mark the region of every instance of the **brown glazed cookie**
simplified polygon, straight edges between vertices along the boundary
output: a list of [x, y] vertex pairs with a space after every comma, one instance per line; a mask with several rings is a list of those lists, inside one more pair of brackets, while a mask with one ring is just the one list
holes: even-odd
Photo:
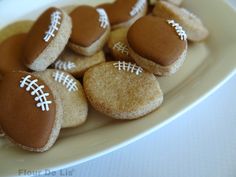
[[86, 56], [80, 55], [67, 48], [63, 52], [59, 57], [52, 65], [51, 67], [55, 69], [62, 70], [67, 72], [74, 76], [76, 78], [84, 77], [83, 76], [85, 72], [85, 71], [94, 66], [100, 63], [105, 62], [105, 56], [103, 51], [102, 50], [95, 54], [91, 56]]
[[23, 21], [18, 21], [10, 24], [0, 30], [0, 43], [7, 39], [8, 38], [16, 34], [24, 33], [28, 33], [28, 32], [32, 26], [34, 22], [30, 20], [21, 20]]
[[103, 8], [107, 12], [111, 25], [112, 29], [123, 27], [128, 27], [134, 23], [137, 19], [145, 15], [147, 11], [147, 4], [146, 0], [117, 0], [113, 3], [105, 3], [98, 6], [99, 8]]
[[128, 28], [119, 28], [117, 29], [112, 31], [109, 38], [108, 43], [108, 47], [109, 51], [115, 60], [130, 61], [134, 62], [134, 60], [130, 57], [129, 52], [127, 40], [127, 34]]
[[80, 125], [86, 121], [88, 112], [88, 107], [85, 95], [82, 87], [79, 81], [78, 81], [72, 76], [68, 73], [61, 71], [52, 69], [48, 69], [46, 70], [41, 72], [37, 72], [33, 74], [45, 81], [52, 86], [52, 89], [58, 90], [61, 101], [63, 108], [63, 119], [62, 128], [76, 127], [76, 126]]
[[47, 150], [53, 145], [57, 138], [61, 127], [62, 119], [62, 107], [60, 98], [56, 90], [52, 90], [45, 82], [30, 73], [24, 72], [10, 72], [5, 75], [0, 83], [0, 105], [1, 109], [0, 114], [0, 123], [5, 136], [11, 140], [15, 144], [26, 150], [38, 152], [42, 152]]
[[183, 63], [186, 57], [187, 49], [187, 37], [184, 31], [180, 25], [176, 23], [172, 20], [166, 20], [161, 18], [150, 16], [145, 16], [136, 21], [130, 28], [128, 32], [127, 37], [131, 57], [142, 67], [151, 72], [157, 75], [163, 76], [172, 74], [176, 72], [180, 67]]
[[83, 81], [85, 92], [89, 101], [94, 108], [99, 111], [113, 118], [118, 119], [136, 119], [147, 114], [151, 112], [160, 106], [163, 100], [163, 94], [159, 86], [159, 84], [155, 76], [152, 74], [143, 70], [142, 68], [134, 64], [128, 63], [124, 61], [118, 61], [116, 62], [108, 62], [100, 64], [90, 69], [85, 73]]
[[171, 3], [175, 5], [180, 6], [182, 4], [183, 0], [149, 0], [149, 4], [151, 5], [155, 5], [157, 2], [164, 1]]
[[184, 30], [185, 29], [188, 36], [188, 40], [195, 42], [201, 41], [205, 39], [206, 39], [209, 34], [208, 30], [207, 29], [203, 24], [201, 20], [195, 15], [186, 9], [184, 8], [179, 7], [167, 2], [162, 1], [158, 1], [153, 11], [153, 15], [156, 16], [167, 19], [172, 19], [174, 20], [183, 26]]
[[16, 34], [8, 38], [1, 43], [0, 44], [0, 74], [3, 75], [8, 72], [12, 71], [16, 71], [20, 70], [24, 71], [28, 71], [28, 69], [23, 63], [24, 56], [23, 53], [23, 49], [25, 41], [27, 35], [26, 33], [22, 33], [20, 34]]
[[89, 6], [79, 6], [70, 13], [70, 15], [72, 19], [73, 28], [72, 29], [72, 33], [70, 37], [69, 44], [68, 42], [69, 47], [77, 53], [87, 56], [91, 56], [93, 55], [102, 49], [108, 38], [110, 31], [110, 26], [108, 18], [106, 13], [103, 9], [99, 8], [97, 9], [93, 7]]
[[25, 61], [26, 66], [33, 70], [37, 71], [41, 71], [46, 69], [46, 68], [53, 63], [63, 50], [67, 43], [70, 35], [72, 26], [70, 17], [66, 13], [61, 10], [57, 8], [49, 8], [39, 17], [29, 32], [28, 36], [27, 36], [25, 48], [24, 52], [25, 56]]

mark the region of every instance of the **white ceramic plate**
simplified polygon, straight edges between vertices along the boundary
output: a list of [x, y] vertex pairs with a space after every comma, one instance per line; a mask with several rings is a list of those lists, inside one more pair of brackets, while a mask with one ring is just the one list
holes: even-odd
[[[25, 169], [33, 171], [43, 169], [54, 169], [63, 168], [83, 162], [109, 152], [125, 145], [138, 139], [170, 122], [205, 98], [214, 91], [228, 79], [235, 72], [236, 64], [236, 13], [222, 0], [186, 0], [184, 6], [190, 9], [195, 13], [200, 16], [210, 31], [210, 37], [204, 43], [190, 44], [187, 61], [178, 73], [172, 77], [160, 78], [160, 84], [165, 94], [165, 100], [161, 108], [139, 120], [131, 121], [116, 121], [102, 115], [92, 110], [89, 113], [89, 119], [86, 124], [79, 128], [68, 130], [63, 130], [59, 139], [53, 148], [49, 151], [41, 154], [24, 151], [12, 145], [4, 139], [0, 139], [0, 176], [6, 176], [17, 175], [20, 169]], [[24, 13], [18, 11], [13, 15], [8, 15], [10, 10], [0, 7], [0, 13], [1, 19], [0, 24], [0, 28], [14, 21], [21, 19], [35, 19], [45, 8], [53, 5], [61, 7], [66, 5], [75, 4], [96, 4], [104, 2], [104, 0], [96, 0], [92, 1], [80, 0], [55, 1], [53, 0], [51, 4], [40, 1], [42, 5], [33, 5], [31, 9], [24, 3], [28, 1], [16, 1], [14, 6], [17, 10], [17, 6], [25, 8]]]

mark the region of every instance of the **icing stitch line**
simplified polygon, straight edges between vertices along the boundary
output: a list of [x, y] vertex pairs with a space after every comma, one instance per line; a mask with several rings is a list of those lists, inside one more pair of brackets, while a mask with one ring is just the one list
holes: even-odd
[[173, 20], [167, 20], [167, 23], [171, 25], [173, 28], [174, 26], [174, 28], [176, 31], [181, 40], [187, 40], [187, 34], [186, 33], [180, 25]]
[[130, 16], [134, 16], [138, 14], [145, 6], [146, 2], [146, 0], [138, 0], [138, 2], [136, 2], [136, 3], [132, 8], [131, 13], [130, 11]]
[[33, 99], [37, 102], [36, 106], [41, 108], [42, 111], [49, 111], [49, 104], [52, 104], [52, 101], [48, 101], [47, 98], [49, 95], [49, 93], [44, 93], [43, 88], [45, 87], [44, 85], [40, 85], [40, 86], [37, 84], [38, 80], [39, 79], [31, 80], [30, 81], [31, 75], [27, 75], [26, 77], [22, 77], [22, 80], [20, 82], [20, 88], [24, 88], [26, 85], [26, 90], [27, 92], [31, 91], [31, 95], [33, 96], [35, 95], [37, 96]]
[[133, 73], [135, 73], [137, 75], [141, 74], [143, 71], [143, 69], [135, 64], [129, 63], [131, 62], [127, 63], [124, 61], [120, 62], [122, 61], [119, 61], [115, 63], [112, 65], [116, 68], [118, 68], [118, 70], [122, 70], [127, 71]]
[[60, 11], [56, 11], [52, 13], [51, 16], [51, 21], [48, 31], [45, 32], [44, 38], [43, 38], [45, 42], [47, 42], [52, 38], [50, 37], [55, 37], [55, 36], [54, 32], [59, 30], [58, 25], [62, 23], [60, 23], [61, 15], [60, 17], [61, 13]]
[[64, 70], [65, 71], [70, 70], [76, 67], [75, 63], [71, 62], [72, 61], [67, 61], [57, 60], [53, 65], [53, 66], [55, 69]]
[[129, 53], [128, 46], [125, 44], [121, 42], [118, 42], [114, 44], [113, 49], [118, 51], [122, 53], [123, 54], [127, 55], [128, 57]]
[[96, 9], [97, 13], [98, 11], [99, 17], [100, 27], [104, 28], [105, 29], [109, 24], [109, 23], [108, 17], [104, 9], [100, 8]]
[[54, 80], [58, 82], [63, 84], [67, 88], [69, 92], [73, 91], [77, 91], [78, 89], [77, 84], [74, 80], [73, 78], [72, 78], [68, 75], [67, 75], [63, 72], [56, 71], [58, 72], [54, 73], [53, 72], [53, 76]]

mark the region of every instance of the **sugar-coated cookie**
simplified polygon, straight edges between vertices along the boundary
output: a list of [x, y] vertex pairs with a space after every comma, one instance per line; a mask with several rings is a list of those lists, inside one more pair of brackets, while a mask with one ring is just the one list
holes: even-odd
[[127, 34], [128, 28], [119, 28], [117, 29], [112, 31], [109, 38], [108, 43], [108, 45], [109, 51], [115, 60], [129, 61], [133, 61], [134, 62], [132, 58], [130, 57], [129, 52], [127, 40]]
[[39, 78], [35, 76], [31, 73], [21, 71], [17, 72], [10, 72], [4, 75], [3, 79], [0, 83], [0, 105], [1, 109], [0, 114], [0, 123], [5, 136], [11, 140], [15, 144], [26, 150], [38, 152], [42, 152], [48, 150], [55, 142], [59, 134], [61, 126], [62, 121], [63, 111], [61, 101], [58, 92]]
[[184, 8], [179, 7], [167, 2], [162, 1], [158, 1], [153, 11], [153, 15], [163, 18], [168, 19], [172, 19], [174, 20], [183, 26], [184, 30], [185, 29], [188, 36], [188, 40], [195, 42], [201, 41], [205, 39], [206, 39], [209, 34], [208, 30], [207, 29], [202, 22], [199, 17], [192, 13], [188, 10]]
[[72, 21], [73, 26], [72, 31], [68, 45], [73, 50], [77, 53], [87, 56], [91, 56], [93, 55], [102, 49], [108, 39], [110, 31], [110, 25], [109, 20], [106, 13], [103, 9], [99, 8], [95, 8], [90, 6], [87, 6], [83, 5], [85, 6], [80, 6], [73, 10], [70, 14]]
[[0, 74], [3, 75], [7, 72], [21, 70], [26, 71], [30, 70], [23, 64], [24, 55], [23, 54], [23, 49], [25, 41], [27, 34], [25, 33], [19, 33], [21, 34], [16, 34], [6, 39], [1, 43], [0, 44]]
[[105, 3], [98, 6], [99, 8], [103, 8], [107, 12], [111, 25], [112, 29], [123, 27], [129, 27], [133, 23], [139, 18], [145, 15], [147, 11], [147, 7], [148, 5], [146, 0], [117, 0], [113, 3]]
[[151, 112], [160, 106], [163, 100], [163, 94], [159, 86], [159, 84], [155, 76], [152, 74], [143, 70], [142, 68], [134, 64], [123, 61], [119, 61], [115, 62], [108, 62], [100, 64], [90, 69], [85, 73], [83, 81], [85, 92], [88, 99], [93, 107], [97, 110], [113, 118], [120, 119], [136, 119], [147, 114]]
[[180, 6], [183, 1], [184, 0], [149, 0], [149, 4], [151, 5], [155, 5], [157, 2], [164, 1], [171, 3], [175, 5]]
[[66, 13], [60, 9], [56, 8], [50, 8], [43, 12], [34, 24], [30, 31], [29, 30], [28, 36], [26, 40], [24, 54], [25, 52], [25, 62], [26, 66], [35, 71], [40, 71], [44, 70], [56, 60], [65, 47], [67, 43], [71, 33], [72, 26], [70, 17]]
[[7, 39], [8, 38], [16, 34], [24, 33], [28, 33], [28, 32], [32, 26], [34, 22], [30, 20], [21, 20], [23, 21], [18, 21], [10, 24], [0, 30], [0, 43]]
[[39, 72], [34, 73], [36, 76], [45, 81], [54, 89], [58, 91], [61, 98], [61, 102], [63, 107], [63, 119], [62, 128], [66, 128], [73, 127], [77, 126], [85, 122], [88, 112], [88, 107], [86, 98], [82, 87], [79, 81], [76, 80], [73, 76], [68, 73], [62, 71], [51, 69], [47, 69], [47, 70]]
[[89, 69], [91, 67], [100, 63], [105, 62], [105, 56], [103, 51], [99, 51], [99, 52], [91, 56], [86, 56], [80, 55], [76, 53], [69, 49], [65, 49], [63, 52], [56, 61], [52, 64], [52, 68], [65, 71], [73, 75], [74, 77], [79, 78], [83, 76], [85, 71]]
[[127, 38], [129, 46], [130, 55], [136, 62], [139, 65], [150, 72], [160, 76], [170, 75], [175, 73], [181, 66], [185, 60], [187, 51], [187, 36], [185, 32], [180, 25], [173, 20], [167, 20], [157, 17], [149, 16], [145, 16], [136, 21], [130, 28], [127, 35]]

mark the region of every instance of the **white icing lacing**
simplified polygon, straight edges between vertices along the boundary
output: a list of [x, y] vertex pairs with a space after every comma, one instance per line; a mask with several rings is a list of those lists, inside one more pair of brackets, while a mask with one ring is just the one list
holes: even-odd
[[127, 63], [124, 61], [120, 62], [122, 61], [119, 61], [113, 64], [115, 68], [118, 68], [118, 70], [122, 70], [132, 72], [130, 73], [135, 73], [137, 75], [141, 74], [143, 71], [143, 69], [135, 64], [129, 63], [131, 62]]
[[26, 77], [22, 77], [22, 80], [20, 82], [20, 88], [24, 88], [22, 87], [27, 86], [26, 89], [27, 92], [31, 91], [31, 95], [33, 96], [35, 95], [37, 96], [33, 99], [37, 102], [39, 102], [35, 105], [38, 107], [41, 107], [41, 110], [44, 111], [49, 111], [49, 104], [53, 103], [51, 102], [53, 101], [48, 101], [47, 98], [49, 95], [49, 93], [44, 93], [43, 89], [44, 89], [45, 86], [43, 85], [39, 85], [37, 84], [38, 80], [39, 79], [31, 80], [30, 81], [31, 75], [27, 75]]
[[118, 51], [122, 53], [123, 54], [127, 55], [128, 57], [129, 53], [128, 46], [125, 44], [121, 42], [118, 42], [114, 44], [113, 49]]
[[146, 2], [146, 0], [138, 0], [134, 6], [133, 6], [131, 11], [130, 12], [130, 16], [135, 16], [136, 15], [141, 11], [142, 11], [145, 6]]
[[64, 70], [65, 71], [70, 70], [76, 67], [75, 63], [71, 62], [72, 61], [67, 61], [57, 60], [53, 65], [53, 66], [55, 69]]
[[53, 76], [54, 80], [58, 82], [63, 84], [67, 88], [69, 92], [73, 91], [77, 91], [78, 89], [76, 81], [68, 75], [67, 75], [63, 72], [57, 71], [53, 73]]
[[60, 17], [61, 13], [60, 11], [56, 11], [52, 13], [51, 16], [51, 21], [48, 31], [45, 32], [44, 38], [43, 38], [45, 42], [47, 42], [52, 38], [50, 37], [55, 37], [55, 36], [54, 32], [59, 30], [58, 25], [62, 23], [60, 23], [61, 15]]
[[100, 8], [96, 9], [97, 13], [98, 11], [99, 17], [100, 27], [105, 28], [109, 25], [109, 22], [108, 17], [104, 9]]
[[181, 40], [187, 40], [187, 34], [186, 33], [180, 25], [173, 20], [167, 20], [167, 23], [171, 25], [173, 27], [174, 27], [177, 33]]

